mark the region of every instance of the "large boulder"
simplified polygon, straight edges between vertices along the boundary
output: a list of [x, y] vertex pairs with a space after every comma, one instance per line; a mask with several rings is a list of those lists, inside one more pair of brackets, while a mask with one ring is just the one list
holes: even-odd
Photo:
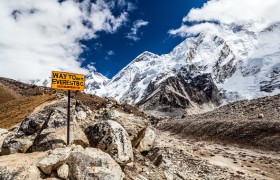
[[119, 110], [115, 110], [110, 112], [115, 115], [111, 119], [117, 122], [122, 125], [129, 135], [131, 141], [132, 140], [136, 137], [137, 137], [140, 131], [146, 127], [147, 127], [148, 123], [147, 119], [144, 118], [139, 116], [135, 116], [134, 114], [128, 114], [123, 112], [117, 111]]
[[132, 142], [133, 146], [137, 148], [140, 152], [145, 152], [150, 151], [153, 147], [154, 142], [156, 137], [156, 134], [153, 128], [148, 126], [137, 134], [139, 135], [133, 139]]
[[8, 136], [7, 136], [3, 142], [1, 149], [1, 155], [5, 155], [17, 153], [24, 153], [32, 146], [33, 142], [31, 138], [27, 137], [17, 137], [16, 135], [12, 134]]
[[31, 115], [22, 121], [17, 131], [9, 133], [9, 135], [5, 137], [5, 139], [1, 147], [1, 154], [3, 155], [17, 153], [24, 153], [32, 146], [33, 142], [33, 141], [45, 122], [45, 118], [46, 120], [50, 113], [50, 111], [48, 110], [44, 110], [44, 111]]
[[114, 121], [110, 120], [105, 120], [107, 121], [100, 122], [88, 127], [86, 130], [86, 133], [89, 140], [91, 146], [94, 147], [98, 148], [105, 152], [106, 152], [112, 156], [119, 164], [124, 165], [128, 163], [133, 161], [133, 152], [131, 142], [129, 138], [129, 136], [125, 129], [118, 123]]
[[94, 148], [87, 148], [83, 151], [77, 152], [72, 152], [70, 155], [68, 159], [69, 171], [69, 179], [77, 180], [76, 179], [80, 180], [85, 179], [85, 180], [89, 179], [104, 180], [119, 180], [123, 179], [124, 175], [121, 168], [112, 157], [108, 154], [98, 149]]
[[40, 170], [36, 167], [36, 164], [40, 158], [44, 157], [46, 153], [44, 152], [35, 152], [37, 153], [25, 154], [15, 154], [3, 156], [0, 156], [0, 179], [3, 180], [21, 180], [25, 179], [32, 180], [37, 180], [41, 179], [41, 174]]
[[[35, 139], [32, 147], [32, 151], [41, 151], [58, 148], [63, 147], [66, 145], [66, 136], [67, 132], [66, 129], [67, 113], [66, 109], [57, 107], [53, 110], [48, 119], [46, 119], [45, 123], [40, 132], [36, 137]], [[81, 145], [85, 147], [89, 144], [86, 136], [81, 128], [80, 128], [75, 119], [72, 119], [70, 129], [70, 144], [77, 144]]]
[[123, 173], [120, 167], [112, 157], [108, 154], [98, 149], [94, 148], [88, 148], [84, 149], [83, 147], [78, 145], [79, 146], [73, 146], [65, 148], [58, 148], [49, 152], [49, 154], [42, 159], [42, 160], [38, 162], [38, 166], [44, 174], [50, 175], [53, 171], [57, 171], [58, 176], [64, 179], [68, 178], [72, 180], [86, 179], [119, 180], [123, 179]]
[[61, 165], [59, 168], [58, 166], [57, 173], [58, 177], [62, 178], [63, 179], [68, 179], [69, 173], [69, 166], [66, 164]]
[[[17, 131], [10, 133], [9, 136], [5, 137], [1, 150], [1, 154], [23, 153], [27, 152], [42, 151], [58, 148], [66, 146], [66, 134], [67, 110], [66, 112], [67, 104], [67, 99], [63, 98], [55, 101], [41, 110], [31, 115], [22, 121]], [[91, 110], [78, 101], [72, 99], [70, 104], [71, 106], [71, 115], [70, 138], [70, 144], [76, 144], [81, 145], [86, 148], [89, 144], [89, 143], [83, 129], [89, 124], [93, 123], [94, 121]]]
[[49, 152], [47, 156], [39, 162], [38, 163], [38, 167], [46, 174], [51, 174], [53, 170], [56, 170], [57, 168], [65, 163], [66, 163], [67, 159], [69, 156], [72, 149], [71, 147], [68, 147], [64, 148], [60, 148], [54, 149], [54, 150]]

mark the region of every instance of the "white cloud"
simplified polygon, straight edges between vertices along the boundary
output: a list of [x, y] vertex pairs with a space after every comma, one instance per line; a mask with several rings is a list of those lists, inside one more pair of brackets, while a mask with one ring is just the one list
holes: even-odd
[[116, 54], [115, 53], [115, 52], [111, 50], [109, 50], [108, 52], [107, 50], [107, 55], [111, 56]]
[[88, 69], [92, 72], [96, 71], [96, 69], [94, 65], [94, 63], [89, 63], [87, 66]]
[[127, 10], [130, 12], [136, 10], [137, 8], [133, 3], [129, 2], [127, 5]]
[[180, 28], [176, 29], [172, 29], [167, 32], [171, 35], [175, 35], [179, 36], [184, 37], [190, 36], [198, 34], [202, 32], [206, 32], [215, 34], [219, 34], [220, 32], [220, 30], [219, 25], [211, 23], [205, 22], [207, 23], [202, 23], [192, 26], [182, 25]]
[[[87, 73], [87, 69], [81, 68], [81, 61], [78, 57], [83, 50], [83, 46], [79, 42], [79, 40], [96, 38], [96, 32], [101, 31], [105, 31], [111, 33], [116, 31], [127, 19], [127, 12], [122, 12], [116, 17], [112, 12], [112, 8], [109, 4], [102, 0], [96, 0], [94, 4], [89, 0], [81, 2], [73, 0], [64, 1], [60, 3], [56, 0], [0, 0], [0, 27], [1, 31], [0, 36], [0, 76], [24, 80], [29, 79], [46, 78], [50, 76], [52, 70], [70, 71], [80, 73]], [[120, 0], [122, 6], [124, 1]]]
[[[180, 35], [180, 36], [194, 33], [195, 32], [203, 32], [211, 30], [219, 31], [214, 28], [218, 27], [217, 23], [226, 24], [250, 25], [253, 31], [260, 31], [274, 23], [280, 22], [280, 4], [279, 0], [265, 0], [267, 1], [259, 0], [210, 0], [205, 4], [200, 8], [193, 8], [183, 19], [183, 23], [191, 23], [195, 22], [196, 24], [192, 26], [188, 26], [184, 24], [178, 29], [174, 29], [169, 31], [170, 34], [175, 35]], [[215, 21], [216, 23], [210, 23]]]
[[136, 20], [133, 25], [131, 29], [131, 33], [130, 31], [126, 36], [126, 38], [130, 39], [134, 41], [136, 41], [140, 40], [138, 32], [141, 27], [146, 26], [150, 23], [146, 21], [139, 19], [141, 20]]

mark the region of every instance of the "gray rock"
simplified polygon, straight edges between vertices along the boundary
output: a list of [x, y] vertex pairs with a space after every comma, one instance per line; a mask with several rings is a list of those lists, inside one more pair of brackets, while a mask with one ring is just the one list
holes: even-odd
[[57, 172], [58, 176], [63, 179], [67, 179], [69, 174], [69, 166], [66, 164], [61, 165], [59, 168], [58, 166]]
[[39, 132], [44, 123], [46, 118], [49, 116], [50, 112], [49, 110], [45, 110], [43, 111], [30, 116], [23, 120], [21, 124], [16, 132], [11, 132], [8, 137], [7, 135], [5, 138], [1, 147], [2, 147], [1, 154], [5, 155], [9, 154], [18, 153], [24, 153], [31, 147], [36, 136]]
[[92, 148], [88, 148], [83, 151], [73, 152], [72, 152], [69, 157], [68, 162], [70, 170], [69, 179], [86, 180], [94, 179], [99, 180], [119, 180], [123, 179], [124, 175], [120, 167], [115, 161], [115, 160], [110, 157], [110, 155], [98, 149]]
[[163, 161], [162, 150], [160, 148], [156, 147], [154, 148], [149, 152], [147, 156], [154, 164], [154, 165], [159, 166], [162, 162]]
[[39, 162], [38, 163], [38, 167], [46, 174], [51, 174], [52, 170], [56, 170], [57, 168], [65, 163], [69, 155], [72, 150], [72, 148], [71, 147], [67, 147], [65, 148], [58, 148], [54, 150], [49, 152], [49, 155], [47, 156]]
[[21, 138], [17, 138], [13, 135], [8, 135], [3, 142], [1, 149], [1, 155], [5, 155], [17, 153], [25, 153], [32, 145], [32, 139], [27, 137]]
[[50, 151], [48, 155], [44, 157], [41, 161], [38, 162], [38, 166], [42, 171], [44, 173], [49, 175], [53, 172], [57, 170], [57, 173], [60, 178], [67, 179], [67, 178], [75, 180], [93, 179], [112, 180], [118, 180], [123, 179], [124, 175], [120, 167], [112, 157], [108, 154], [98, 149], [94, 148], [88, 148], [84, 149], [83, 147], [78, 145], [79, 146], [73, 146], [65, 148], [60, 148]]
[[[36, 137], [32, 146], [32, 151], [43, 151], [58, 148], [65, 147], [66, 143], [66, 122], [67, 122], [66, 99], [62, 99], [50, 106], [45, 108], [46, 109], [51, 112], [48, 116], [44, 121], [44, 125], [41, 128]], [[82, 145], [84, 147], [88, 147], [89, 143], [85, 134], [83, 130], [83, 127], [86, 123], [91, 124], [93, 119], [91, 118], [92, 112], [86, 107], [81, 103], [75, 100], [71, 100], [71, 111], [70, 140], [70, 144]]]
[[29, 154], [15, 154], [3, 156], [0, 156], [0, 179], [3, 180], [21, 180], [25, 179], [32, 180], [37, 180], [41, 179], [41, 174], [40, 170], [36, 167], [36, 163], [39, 161], [37, 160], [41, 158], [47, 153], [43, 152], [37, 153], [39, 152], [35, 153]]
[[8, 135], [8, 131], [9, 130], [0, 128], [0, 154], [1, 156], [2, 149], [2, 145], [4, 141]]
[[105, 120], [107, 121], [100, 122], [88, 127], [86, 131], [87, 136], [89, 140], [91, 146], [96, 147], [100, 149], [105, 152], [109, 153], [118, 163], [123, 165], [133, 161], [133, 154], [131, 142], [129, 138], [128, 134], [124, 128], [118, 123], [114, 121], [110, 120]]
[[147, 178], [139, 174], [140, 175], [137, 175], [135, 179], [138, 180], [149, 180]]
[[133, 146], [137, 148], [140, 152], [143, 152], [151, 150], [153, 146], [156, 136], [154, 129], [151, 127], [146, 127], [146, 128], [139, 132], [137, 137], [133, 139], [132, 144], [133, 142]]

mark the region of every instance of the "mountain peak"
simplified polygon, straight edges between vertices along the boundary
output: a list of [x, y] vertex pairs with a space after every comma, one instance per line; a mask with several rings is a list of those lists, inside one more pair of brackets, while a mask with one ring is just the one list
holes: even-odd
[[[143, 52], [124, 68], [101, 90], [96, 93], [102, 96], [110, 96], [120, 101], [141, 106], [141, 102], [145, 103], [144, 107], [156, 107], [158, 103], [162, 105], [167, 104], [163, 109], [168, 108], [174, 101], [174, 105], [187, 103], [186, 107], [193, 108], [193, 112], [201, 112], [203, 107], [209, 110], [219, 104], [216, 100], [221, 94], [224, 102], [228, 102], [243, 99], [250, 99], [270, 95], [274, 95], [280, 92], [279, 83], [278, 79], [280, 75], [279, 66], [279, 54], [280, 42], [276, 31], [270, 31], [257, 33], [253, 33], [245, 26], [226, 26], [221, 26], [221, 30], [220, 34], [206, 33], [196, 36], [187, 38], [177, 46], [168, 54], [159, 56], [148, 51]], [[267, 36], [276, 38], [277, 43], [272, 43], [273, 40]], [[203, 104], [199, 101], [204, 98]]]
[[158, 58], [159, 56], [153, 53], [148, 51], [145, 51], [142, 53], [133, 60], [132, 63], [135, 62], [143, 61], [150, 60], [150, 58]]

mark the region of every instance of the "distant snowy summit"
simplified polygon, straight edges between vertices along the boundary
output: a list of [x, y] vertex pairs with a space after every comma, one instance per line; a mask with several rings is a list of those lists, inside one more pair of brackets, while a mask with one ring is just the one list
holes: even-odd
[[98, 89], [104, 89], [106, 84], [109, 82], [109, 79], [101, 74], [97, 72], [90, 72], [87, 76], [86, 74], [86, 78], [85, 91], [86, 93], [95, 94], [95, 90]]
[[195, 113], [206, 111], [215, 107], [223, 103], [244, 99], [249, 99], [272, 95], [280, 93], [280, 25], [276, 24], [260, 32], [255, 32], [244, 26], [233, 26], [221, 25], [221, 30], [218, 35], [212, 32], [201, 34], [196, 37], [189, 37], [173, 49], [169, 54], [157, 55], [146, 51], [137, 57], [117, 74], [101, 88], [96, 90], [97, 94], [104, 97], [111, 97], [120, 101], [136, 105], [146, 110], [158, 110], [170, 113], [175, 112], [179, 109], [184, 110], [179, 112]]

